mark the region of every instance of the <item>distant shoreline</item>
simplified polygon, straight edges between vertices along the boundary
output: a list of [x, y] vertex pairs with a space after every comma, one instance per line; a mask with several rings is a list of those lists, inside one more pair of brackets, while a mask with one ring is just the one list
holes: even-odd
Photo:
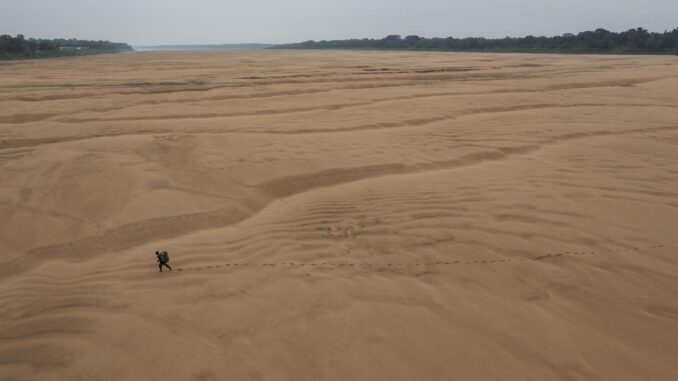
[[85, 56], [112, 53], [119, 53], [133, 51], [132, 47], [125, 43], [106, 41], [67, 39], [45, 39], [25, 38], [23, 35], [19, 34], [14, 37], [7, 35], [0, 35], [0, 60], [18, 60], [51, 58], [64, 57]]
[[516, 54], [553, 55], [611, 55], [634, 56], [667, 56], [678, 55], [678, 51], [655, 52], [649, 51], [598, 51], [592, 50], [588, 51], [584, 50], [573, 51], [553, 50], [452, 50], [430, 49], [384, 48], [290, 48], [286, 48], [271, 47], [266, 50], [311, 51], [335, 51], [358, 52], [393, 52], [432, 53], [457, 53], [500, 54]]
[[527, 53], [576, 54], [618, 54], [641, 55], [678, 55], [678, 28], [660, 33], [651, 32], [642, 28], [631, 29], [623, 32], [613, 32], [600, 28], [593, 31], [587, 31], [576, 34], [566, 33], [562, 35], [549, 37], [537, 36], [494, 38], [475, 37], [459, 38], [450, 37], [444, 38], [428, 38], [412, 35], [403, 38], [399, 35], [390, 35], [380, 39], [360, 39], [309, 41], [271, 46], [271, 49], [342, 50], [418, 51], [445, 52]]
[[52, 52], [45, 54], [41, 54], [30, 56], [25, 56], [21, 54], [4, 54], [0, 53], [0, 61], [15, 61], [49, 59], [56, 58], [79, 57], [93, 56], [111, 54], [115, 54], [130, 53], [134, 51], [122, 51], [118, 52], [114, 51], [86, 50], [82, 50], [75, 52]]
[[274, 44], [256, 43], [243, 43], [241, 44], [207, 44], [185, 45], [155, 45], [133, 46], [136, 51], [221, 51], [244, 50], [254, 50], [267, 49], [275, 46]]

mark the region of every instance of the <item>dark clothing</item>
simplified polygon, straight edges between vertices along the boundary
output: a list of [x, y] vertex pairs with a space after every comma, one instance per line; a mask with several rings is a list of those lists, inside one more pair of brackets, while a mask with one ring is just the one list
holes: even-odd
[[173, 269], [165, 262], [160, 261], [158, 262], [159, 266], [159, 271], [162, 272], [162, 268], [163, 266], [167, 267], [170, 271], [171, 270]]
[[159, 271], [162, 272], [162, 267], [164, 266], [168, 268], [169, 270], [173, 270], [172, 269], [167, 263], [169, 259], [167, 252], [156, 252], [157, 261], [159, 266]]

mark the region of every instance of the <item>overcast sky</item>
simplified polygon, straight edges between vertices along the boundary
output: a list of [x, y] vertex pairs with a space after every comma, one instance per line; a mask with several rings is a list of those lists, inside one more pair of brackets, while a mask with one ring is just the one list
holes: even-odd
[[389, 34], [415, 34], [428, 37], [460, 37], [477, 36], [494, 37], [536, 35], [559, 35], [566, 32], [577, 32], [601, 27], [616, 31], [642, 26], [656, 32], [678, 27], [678, 0], [383, 0], [66, 0], [0, 0], [0, 34], [23, 34], [27, 37], [99, 39], [127, 42], [133, 45], [262, 42], [278, 43], [311, 40], [372, 37], [379, 38]]

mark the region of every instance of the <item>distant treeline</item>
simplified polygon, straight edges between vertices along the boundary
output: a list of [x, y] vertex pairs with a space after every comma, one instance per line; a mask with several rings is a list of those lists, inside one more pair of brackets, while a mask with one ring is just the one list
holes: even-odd
[[94, 41], [71, 39], [38, 39], [30, 38], [26, 39], [22, 34], [15, 37], [8, 35], [0, 35], [0, 58], [34, 58], [64, 56], [93, 54], [132, 51], [132, 47], [125, 43], [118, 43], [106, 41]]
[[273, 46], [274, 49], [368, 49], [391, 50], [461, 51], [480, 52], [541, 52], [564, 53], [626, 53], [649, 54], [678, 54], [678, 28], [662, 33], [654, 33], [642, 28], [638, 28], [619, 33], [601, 29], [573, 34], [567, 33], [561, 36], [547, 37], [530, 36], [519, 38], [508, 37], [496, 39], [490, 39], [481, 37], [467, 38], [425, 38], [413, 35], [403, 38], [399, 35], [390, 35], [381, 39], [359, 39], [324, 41], [311, 41]]

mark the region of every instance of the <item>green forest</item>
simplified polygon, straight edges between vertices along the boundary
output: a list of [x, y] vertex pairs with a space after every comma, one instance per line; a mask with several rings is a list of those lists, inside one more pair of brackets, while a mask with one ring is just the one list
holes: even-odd
[[0, 59], [42, 58], [65, 56], [75, 56], [132, 51], [132, 47], [125, 43], [118, 43], [106, 41], [94, 41], [71, 39], [38, 39], [30, 38], [26, 39], [22, 34], [15, 37], [8, 35], [0, 35]]
[[455, 51], [482, 52], [582, 53], [641, 54], [678, 54], [678, 28], [660, 33], [651, 32], [642, 28], [631, 29], [620, 33], [609, 31], [601, 28], [576, 34], [567, 33], [560, 36], [546, 37], [529, 36], [520, 38], [509, 37], [494, 39], [480, 37], [460, 38], [449, 37], [445, 38], [428, 38], [412, 35], [403, 38], [399, 35], [390, 35], [381, 39], [358, 39], [323, 41], [311, 41], [273, 46], [272, 49], [361, 49], [394, 50]]

